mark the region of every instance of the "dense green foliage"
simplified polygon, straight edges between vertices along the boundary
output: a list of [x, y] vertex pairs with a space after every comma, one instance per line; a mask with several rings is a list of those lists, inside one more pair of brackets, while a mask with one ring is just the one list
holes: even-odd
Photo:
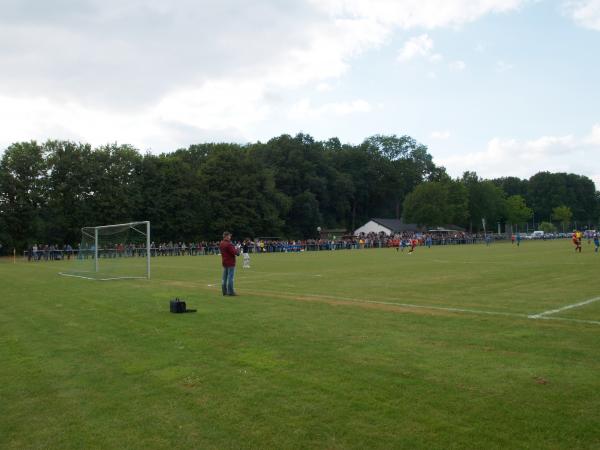
[[557, 232], [557, 228], [553, 223], [547, 222], [541, 222], [539, 225], [539, 230], [543, 231], [546, 233], [553, 233]]
[[573, 220], [583, 224], [595, 223], [599, 214], [600, 197], [591, 180], [580, 175], [542, 172], [526, 180], [510, 178], [483, 181], [474, 172], [466, 172], [460, 180], [450, 180], [443, 167], [436, 167], [426, 147], [408, 136], [372, 136], [359, 145], [341, 144], [336, 137], [322, 143], [303, 133], [295, 136], [283, 135], [264, 143], [239, 144], [201, 144], [159, 155], [143, 154], [131, 146], [115, 144], [94, 148], [87, 144], [59, 141], [15, 143], [5, 150], [0, 161], [0, 243], [6, 247], [21, 249], [35, 242], [63, 244], [78, 242], [81, 227], [150, 219], [155, 240], [193, 240], [217, 238], [224, 229], [232, 230], [238, 236], [283, 236], [293, 238], [315, 238], [317, 226], [353, 230], [372, 217], [404, 218], [428, 225], [453, 223], [475, 231], [481, 228], [483, 218], [490, 224], [522, 222], [530, 219], [521, 213], [516, 221], [506, 200], [518, 194], [533, 212], [533, 221], [552, 220], [553, 208], [564, 205], [572, 210]]
[[36, 241], [61, 243], [78, 241], [81, 226], [150, 219], [155, 240], [181, 240], [216, 239], [225, 228], [240, 236], [266, 236], [315, 237], [317, 226], [353, 228], [373, 216], [399, 215], [404, 196], [420, 183], [435, 176], [438, 171], [425, 147], [407, 136], [373, 136], [359, 146], [343, 145], [335, 138], [321, 143], [306, 135], [300, 134], [294, 137], [283, 135], [267, 142], [244, 145], [230, 144], [202, 144], [160, 155], [142, 154], [128, 145], [110, 145], [94, 149], [88, 145], [62, 141], [20, 143], [12, 145], [4, 152], [0, 165], [0, 209], [2, 217], [0, 242], [21, 248]]
[[570, 223], [573, 215], [571, 209], [566, 206], [562, 205], [554, 208], [552, 214], [552, 218], [560, 223], [564, 231], [565, 227]]
[[404, 203], [405, 217], [406, 221], [422, 224], [438, 225], [455, 223], [462, 224], [469, 217], [467, 188], [460, 181], [446, 180], [423, 183], [415, 188], [413, 192], [408, 195]]
[[[57, 276], [57, 271], [69, 268], [68, 261], [11, 264], [0, 259], [0, 400], [0, 449], [16, 449], [485, 449], [600, 449], [600, 302], [591, 303], [533, 320], [527, 316], [598, 297], [598, 256], [586, 242], [582, 254], [574, 253], [570, 240], [522, 242], [519, 247], [510, 244], [420, 247], [410, 256], [392, 249], [252, 255], [252, 269], [236, 272], [237, 297], [222, 298], [219, 288], [220, 259], [210, 256], [153, 258], [153, 279], [101, 282]], [[199, 312], [177, 316], [168, 312], [168, 300], [178, 295]]]

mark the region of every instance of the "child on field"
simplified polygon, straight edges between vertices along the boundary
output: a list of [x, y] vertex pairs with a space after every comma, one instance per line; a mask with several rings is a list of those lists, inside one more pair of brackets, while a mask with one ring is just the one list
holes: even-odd
[[243, 269], [250, 268], [250, 257], [249, 253], [250, 243], [250, 239], [248, 238], [243, 241], [242, 247], [243, 265]]

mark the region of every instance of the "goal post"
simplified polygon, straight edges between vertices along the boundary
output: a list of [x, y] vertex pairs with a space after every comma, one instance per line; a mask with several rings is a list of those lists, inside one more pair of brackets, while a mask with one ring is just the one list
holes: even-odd
[[62, 275], [101, 280], [125, 279], [130, 278], [150, 278], [150, 262], [151, 254], [150, 221], [139, 221], [120, 224], [106, 225], [91, 227], [85, 227], [81, 229], [82, 235], [81, 242], [76, 252], [77, 255], [68, 271], [61, 272]]

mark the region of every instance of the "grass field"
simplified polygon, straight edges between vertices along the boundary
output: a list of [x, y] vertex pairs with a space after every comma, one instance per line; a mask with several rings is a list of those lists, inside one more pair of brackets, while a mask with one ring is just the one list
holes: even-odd
[[[575, 254], [567, 240], [554, 242], [525, 242], [518, 248], [510, 244], [418, 248], [412, 256], [391, 249], [254, 255], [251, 270], [238, 269], [235, 282], [239, 297], [220, 296], [220, 258], [214, 256], [153, 258], [152, 280], [94, 281], [57, 276], [69, 264], [0, 261], [0, 449], [42, 448], [180, 448], [201, 449], [258, 448], [404, 448], [409, 449], [490, 448], [600, 449], [600, 299], [600, 256], [585, 244], [583, 254]], [[169, 298], [182, 297], [198, 313], [178, 315], [168, 313]]]

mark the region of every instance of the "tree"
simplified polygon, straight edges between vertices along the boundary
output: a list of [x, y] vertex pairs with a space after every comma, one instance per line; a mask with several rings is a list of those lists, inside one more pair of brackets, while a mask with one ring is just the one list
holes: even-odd
[[314, 194], [309, 191], [306, 191], [292, 198], [292, 205], [288, 216], [291, 220], [287, 227], [288, 236], [306, 238], [314, 238], [316, 229], [322, 221], [321, 215], [319, 209], [319, 204]]
[[382, 156], [378, 161], [380, 165], [379, 171], [382, 176], [380, 186], [384, 192], [383, 198], [393, 200], [384, 215], [392, 214], [398, 219], [400, 218], [402, 203], [406, 195], [422, 182], [438, 175], [432, 157], [427, 151], [427, 147], [417, 142], [414, 138], [405, 135], [400, 137], [393, 135], [389, 136], [383, 135], [375, 135], [368, 138], [363, 142], [362, 146], [372, 149], [372, 153], [376, 153]]
[[196, 167], [200, 167], [186, 154], [178, 152], [156, 156], [145, 154], [140, 173], [140, 190], [142, 199], [139, 209], [139, 216], [151, 222], [153, 239], [158, 241], [181, 240], [197, 240], [205, 234], [208, 213], [210, 209], [208, 199], [203, 190], [203, 186]]
[[475, 172], [465, 172], [461, 180], [468, 192], [468, 205], [470, 219], [469, 224], [470, 231], [473, 231], [473, 226], [478, 231], [482, 226], [482, 219], [484, 219], [489, 223], [496, 223], [500, 218], [504, 209], [505, 195], [501, 188], [495, 185], [492, 181], [480, 179]]
[[44, 186], [46, 171], [43, 148], [34, 141], [12, 144], [4, 153], [0, 162], [0, 207], [3, 217], [5, 240], [4, 244], [11, 248], [24, 249], [27, 245], [44, 238], [42, 231], [42, 219], [39, 212], [45, 207]]
[[504, 177], [491, 180], [494, 184], [502, 189], [507, 197], [515, 195], [520, 195], [527, 200], [528, 186], [528, 181], [515, 177]]
[[526, 204], [524, 199], [519, 195], [515, 195], [507, 198], [505, 205], [506, 205], [505, 212], [506, 220], [510, 225], [512, 234], [512, 226], [527, 222], [532, 216], [533, 212]]
[[469, 196], [468, 192], [462, 183], [453, 180], [449, 180], [441, 183], [447, 187], [448, 197], [447, 196], [448, 209], [448, 216], [447, 223], [454, 224], [464, 224], [469, 218], [468, 202]]
[[407, 222], [415, 222], [422, 225], [426, 225], [437, 226], [446, 223], [448, 212], [446, 212], [448, 191], [444, 184], [435, 182], [425, 183], [415, 188], [415, 190], [406, 196], [403, 207], [404, 211], [404, 220]]
[[546, 233], [553, 233], [557, 231], [556, 226], [550, 222], [541, 222], [538, 227], [538, 228]]
[[381, 157], [371, 146], [344, 146], [338, 151], [331, 155], [333, 167], [346, 177], [346, 191], [344, 196], [349, 204], [348, 214], [345, 218], [346, 227], [352, 230], [356, 228], [357, 224], [377, 215], [378, 208], [385, 200], [385, 195], [380, 188], [382, 175], [379, 169], [381, 165], [380, 161]]
[[90, 144], [77, 144], [67, 141], [47, 141], [43, 146], [46, 157], [46, 165], [48, 174], [45, 178], [45, 186], [47, 202], [47, 206], [41, 213], [44, 220], [44, 233], [51, 242], [58, 244], [69, 243], [75, 245], [81, 238], [81, 228], [86, 225], [90, 225], [95, 216], [91, 203], [95, 194], [89, 182], [94, 178], [94, 171], [91, 162], [92, 150]]
[[555, 220], [561, 223], [563, 234], [565, 231], [565, 225], [571, 224], [570, 223], [573, 215], [571, 209], [564, 205], [563, 205], [553, 208], [552, 216], [553, 220]]
[[599, 206], [596, 200], [596, 191], [594, 181], [585, 176], [574, 174], [557, 174], [562, 177], [566, 186], [567, 196], [567, 202], [561, 203], [571, 208], [574, 220], [583, 223], [591, 224], [595, 222], [599, 210]]
[[551, 220], [553, 208], [557, 205], [564, 205], [570, 208], [573, 214], [572, 220], [591, 224], [598, 218], [599, 206], [594, 183], [589, 178], [574, 174], [541, 172], [529, 178], [527, 200], [535, 212], [536, 217]]
[[317, 226], [352, 229], [371, 217], [404, 217], [425, 224], [456, 224], [478, 229], [482, 217], [490, 224], [501, 217], [521, 224], [524, 219], [513, 211], [521, 207], [504, 201], [505, 193], [519, 195], [530, 206], [530, 197], [540, 208], [535, 217], [551, 217], [557, 204], [569, 208], [575, 221], [593, 223], [600, 215], [600, 194], [588, 178], [573, 174], [543, 172], [526, 181], [511, 177], [490, 181], [481, 179], [473, 172], [466, 172], [461, 180], [452, 180], [442, 167], [436, 167], [426, 147], [409, 136], [373, 135], [359, 145], [342, 144], [336, 137], [322, 142], [301, 133], [295, 136], [283, 135], [267, 141], [244, 145], [223, 143], [197, 144], [161, 155], [141, 154], [132, 146], [112, 144], [93, 149], [89, 144], [65, 141], [27, 142], [12, 144], [0, 158], [0, 240], [6, 249], [21, 248], [34, 242], [61, 244], [78, 241], [81, 226], [144, 220], [151, 220], [154, 240], [185, 240], [216, 239], [226, 227], [239, 236], [277, 235], [288, 237], [312, 237]]
[[456, 222], [464, 220], [468, 214], [468, 196], [465, 187], [458, 182], [451, 181], [449, 182], [426, 182], [419, 185], [414, 191], [407, 195], [404, 204], [404, 217], [406, 222], [415, 222], [421, 225], [437, 226]]
[[142, 164], [142, 157], [136, 149], [129, 145], [110, 144], [96, 149], [92, 154], [92, 160], [95, 165], [96, 172], [92, 178], [93, 183], [92, 188], [95, 193], [93, 197], [95, 219], [95, 223], [120, 223], [139, 220], [137, 216], [142, 200], [142, 194], [139, 180]]
[[[308, 199], [305, 193], [313, 194], [309, 203], [318, 207], [319, 223], [324, 217], [328, 222], [320, 224], [327, 226], [334, 226], [341, 220], [336, 216], [335, 211], [348, 211], [353, 188], [348, 177], [340, 177], [332, 154], [339, 151], [338, 143], [332, 140], [325, 144], [315, 141], [311, 136], [301, 133], [293, 137], [285, 135], [272, 139], [265, 144], [257, 144], [250, 147], [250, 152], [256, 160], [270, 169], [274, 177], [276, 189], [297, 205], [299, 201], [306, 207]], [[295, 208], [288, 205], [286, 212], [288, 216], [284, 216], [287, 231], [303, 234], [299, 229], [305, 229], [304, 225], [297, 227], [294, 224], [296, 220], [305, 219], [294, 215]], [[320, 225], [315, 222], [314, 227]]]
[[211, 239], [217, 239], [225, 229], [231, 231], [238, 237], [275, 236], [281, 234], [285, 225], [284, 219], [287, 215], [290, 208], [290, 198], [276, 189], [275, 175], [271, 169], [262, 165], [250, 152], [248, 148], [240, 148], [233, 145], [211, 153], [198, 172], [201, 193], [204, 203], [202, 222], [204, 227], [201, 233]]

